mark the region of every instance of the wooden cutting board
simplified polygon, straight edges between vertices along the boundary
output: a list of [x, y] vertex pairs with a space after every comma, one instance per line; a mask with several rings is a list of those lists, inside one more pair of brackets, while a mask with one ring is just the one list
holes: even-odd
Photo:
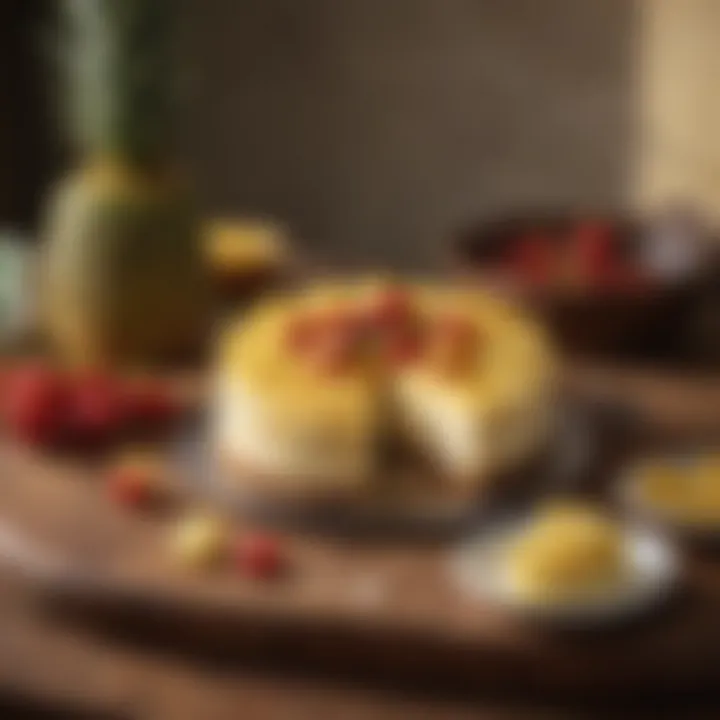
[[179, 567], [168, 547], [167, 534], [176, 512], [141, 515], [117, 508], [105, 495], [93, 467], [41, 457], [7, 443], [0, 447], [0, 554], [4, 557], [6, 571], [25, 581], [39, 599], [68, 616], [111, 632], [177, 651], [262, 663], [272, 661], [314, 670], [461, 688], [507, 690], [517, 693], [654, 693], [716, 684], [720, 677], [720, 562], [706, 556], [689, 558], [683, 589], [674, 602], [644, 621], [602, 633], [567, 634], [523, 623], [462, 594], [448, 578], [448, 547], [440, 545], [288, 535], [286, 542], [292, 570], [279, 581], [265, 584], [241, 578], [224, 569], [203, 573]]

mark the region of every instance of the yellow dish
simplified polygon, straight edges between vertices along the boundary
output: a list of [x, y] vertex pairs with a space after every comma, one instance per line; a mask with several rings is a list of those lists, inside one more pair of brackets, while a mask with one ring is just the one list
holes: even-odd
[[720, 524], [720, 458], [716, 455], [700, 456], [692, 461], [680, 464], [663, 459], [652, 460], [643, 464], [638, 471], [636, 480], [639, 499], [642, 504], [674, 521], [694, 525], [707, 525]]

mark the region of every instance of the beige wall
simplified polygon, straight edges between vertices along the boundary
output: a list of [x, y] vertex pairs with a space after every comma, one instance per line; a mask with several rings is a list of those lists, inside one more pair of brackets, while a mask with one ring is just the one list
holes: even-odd
[[720, 214], [720, 2], [716, 0], [644, 0], [642, 6], [642, 33], [639, 44], [641, 69], [639, 96], [641, 112], [641, 128], [637, 172], [634, 182], [638, 200], [645, 204], [654, 204], [668, 197], [680, 195], [691, 198], [716, 215]]
[[629, 192], [636, 120], [637, 12], [634, 0], [190, 0], [186, 56], [192, 60], [194, 97], [186, 128], [192, 162], [209, 212], [265, 211], [287, 218], [320, 254], [351, 261], [364, 260], [425, 267], [436, 257], [440, 238], [458, 224], [506, 205], [573, 203], [595, 205], [623, 203]]

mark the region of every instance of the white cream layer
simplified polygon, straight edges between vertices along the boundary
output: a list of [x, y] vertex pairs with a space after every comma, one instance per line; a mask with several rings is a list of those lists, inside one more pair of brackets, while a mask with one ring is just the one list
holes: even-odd
[[214, 410], [215, 435], [221, 454], [255, 471], [272, 477], [288, 487], [295, 485], [305, 488], [312, 484], [340, 487], [361, 483], [372, 472], [375, 458], [373, 433], [331, 422], [290, 422], [283, 418], [276, 417], [263, 398], [252, 392], [237, 380], [219, 383], [215, 393]]
[[547, 439], [554, 419], [555, 404], [544, 394], [535, 401], [515, 405], [479, 406], [453, 394], [426, 384], [401, 381], [397, 387], [397, 410], [401, 422], [412, 443], [420, 446], [439, 470], [451, 480], [472, 483], [495, 471], [507, 469], [519, 464], [541, 448]]
[[[310, 490], [314, 487], [341, 488], [360, 484], [371, 476], [377, 465], [376, 429], [325, 422], [295, 422], [276, 417], [260, 396], [251, 392], [240, 382], [234, 381], [219, 384], [215, 396], [215, 436], [222, 454], [259, 473], [274, 477], [284, 487]], [[540, 449], [547, 440], [554, 420], [555, 405], [544, 392], [534, 401], [501, 408], [467, 403], [455, 395], [421, 384], [400, 382], [395, 387], [395, 414], [404, 434], [451, 481], [475, 483], [485, 475], [517, 465]]]

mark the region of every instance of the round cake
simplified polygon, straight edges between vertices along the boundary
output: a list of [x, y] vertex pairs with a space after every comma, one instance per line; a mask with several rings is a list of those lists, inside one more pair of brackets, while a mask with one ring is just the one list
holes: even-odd
[[220, 344], [212, 413], [214, 439], [221, 458], [239, 484], [286, 495], [345, 495], [367, 489], [379, 477], [393, 474], [378, 472], [388, 462], [389, 446], [423, 460], [441, 482], [461, 491], [477, 489], [492, 477], [528, 459], [545, 445], [553, 428], [556, 360], [542, 330], [517, 310], [479, 291], [431, 283], [359, 279], [322, 283], [271, 298], [226, 330]]

